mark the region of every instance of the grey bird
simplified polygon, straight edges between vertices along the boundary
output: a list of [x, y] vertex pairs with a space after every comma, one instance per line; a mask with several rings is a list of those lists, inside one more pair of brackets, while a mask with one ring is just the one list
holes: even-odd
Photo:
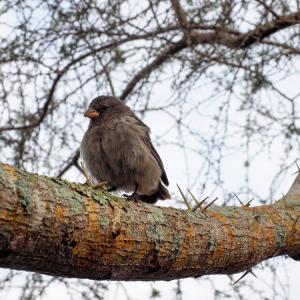
[[150, 138], [150, 128], [140, 120], [129, 107], [124, 104], [119, 98], [111, 96], [100, 96], [92, 100], [84, 116], [90, 118], [90, 124], [83, 138], [80, 149], [81, 157], [88, 172], [97, 183], [103, 182], [107, 182], [110, 190], [120, 189], [126, 192], [134, 192], [130, 195], [125, 195], [128, 199], [140, 200], [149, 203], [154, 203], [159, 199], [165, 200], [170, 198], [170, 194], [164, 185], [168, 186], [169, 182], [161, 159], [154, 147]]

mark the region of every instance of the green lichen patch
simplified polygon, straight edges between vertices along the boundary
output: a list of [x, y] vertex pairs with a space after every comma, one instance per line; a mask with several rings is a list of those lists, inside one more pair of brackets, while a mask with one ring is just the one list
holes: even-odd
[[283, 247], [285, 244], [287, 236], [287, 234], [284, 228], [282, 227], [284, 226], [277, 225], [276, 228], [276, 242], [278, 247]]
[[127, 225], [132, 224], [134, 220], [132, 216], [129, 214], [124, 214], [123, 217], [123, 222], [127, 224]]
[[66, 180], [55, 178], [51, 178], [53, 181], [64, 187], [75, 191], [81, 195], [84, 196], [91, 198], [96, 201], [101, 205], [106, 205], [109, 199], [109, 198], [104, 191], [97, 189], [93, 188], [92, 186], [79, 183], [70, 182]]
[[84, 209], [84, 204], [86, 196], [87, 197], [92, 199], [101, 205], [110, 204], [112, 207], [117, 206], [120, 208], [127, 206], [126, 202], [119, 198], [105, 191], [99, 189], [93, 188], [93, 186], [83, 184], [79, 183], [69, 182], [69, 181], [56, 178], [50, 178], [57, 185], [58, 183], [59, 194], [65, 199], [69, 201], [71, 208], [75, 214], [81, 213]]
[[102, 229], [106, 231], [107, 230], [108, 230], [110, 222], [109, 218], [105, 217], [99, 217], [99, 223]]
[[19, 195], [21, 203], [21, 205], [23, 208], [26, 214], [30, 214], [30, 213], [32, 209], [32, 202], [33, 192], [37, 184], [37, 180], [38, 180], [36, 175], [26, 173], [26, 175], [21, 172], [17, 172], [17, 175], [15, 179], [15, 186]]
[[146, 234], [149, 239], [153, 241], [161, 241], [163, 240], [165, 235], [164, 230], [162, 226], [158, 224], [149, 224], [148, 228], [146, 230]]
[[[84, 211], [85, 207], [85, 197], [80, 193], [76, 190], [71, 188], [71, 183], [65, 180], [60, 179], [56, 178], [51, 178], [52, 181], [56, 183], [54, 187], [55, 189], [56, 194], [62, 199], [67, 202], [70, 208], [70, 210], [73, 215], [80, 214]], [[52, 188], [53, 190], [53, 185]]]
[[[105, 205], [109, 204], [113, 208], [117, 207], [125, 210], [130, 206], [128, 202], [124, 199], [118, 197], [114, 195], [100, 189], [94, 188], [93, 186], [79, 183], [69, 182], [69, 181], [56, 178], [51, 178], [51, 180], [55, 185], [57, 190], [59, 190], [59, 196], [64, 199], [68, 201], [71, 209], [74, 214], [79, 214], [83, 212], [85, 207], [85, 203], [86, 197], [92, 199], [101, 205]], [[132, 223], [130, 219], [128, 219], [128, 223]], [[105, 221], [104, 224], [101, 220], [101, 224], [105, 226]]]
[[209, 235], [208, 245], [207, 246], [207, 250], [210, 252], [215, 251], [217, 248], [217, 240], [215, 236], [211, 233]]
[[215, 208], [215, 212], [216, 212], [226, 217], [231, 218], [235, 218], [243, 216], [247, 217], [251, 217], [253, 214], [253, 210], [250, 208], [245, 207], [227, 206], [217, 206], [219, 207]]
[[71, 213], [74, 215], [80, 214], [84, 211], [85, 207], [85, 198], [79, 193], [75, 191], [69, 190], [71, 189], [67, 186], [59, 186], [58, 188], [58, 192], [63, 199], [69, 203]]
[[171, 257], [172, 259], [176, 259], [181, 254], [181, 250], [184, 239], [182, 236], [175, 235], [173, 238], [171, 252]]
[[5, 187], [14, 189], [15, 187], [15, 183], [14, 185], [15, 179], [16, 169], [15, 169], [9, 165], [4, 164], [0, 164], [0, 183], [2, 183]]
[[161, 243], [164, 239], [165, 236], [164, 231], [161, 225], [149, 225], [149, 226], [146, 230], [146, 234], [149, 242], [150, 242], [154, 243], [154, 247], [157, 258], [159, 255], [160, 247]]
[[0, 177], [3, 177], [5, 174], [4, 170], [1, 164], [0, 165]]
[[147, 205], [147, 207], [150, 212], [151, 213], [147, 213], [147, 217], [148, 223], [146, 226], [146, 233], [148, 240], [149, 241], [154, 243], [155, 256], [157, 257], [159, 256], [161, 243], [164, 240], [165, 236], [164, 226], [163, 225], [165, 221], [165, 216], [160, 208], [157, 207], [153, 205]]
[[0, 183], [6, 186], [7, 184], [7, 178], [6, 178], [4, 169], [0, 163]]
[[102, 191], [97, 193], [92, 194], [91, 198], [93, 199], [101, 205], [105, 205], [106, 204], [110, 201], [109, 197], [104, 193], [106, 192], [102, 192]]
[[186, 216], [186, 219], [191, 223], [199, 224], [203, 222], [204, 221], [202, 220], [207, 218], [207, 215], [199, 210], [198, 210], [194, 212], [186, 210], [185, 212]]
[[298, 211], [300, 211], [300, 199], [298, 198], [299, 199], [295, 198], [289, 198], [287, 204], [288, 208]]
[[150, 213], [147, 214], [147, 218], [150, 223], [153, 224], [163, 224], [165, 221], [165, 217], [161, 209], [153, 205], [149, 205], [148, 208], [150, 212]]

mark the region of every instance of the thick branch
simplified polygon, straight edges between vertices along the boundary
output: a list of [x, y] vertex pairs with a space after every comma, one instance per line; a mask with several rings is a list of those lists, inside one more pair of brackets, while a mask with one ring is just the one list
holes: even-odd
[[185, 27], [184, 34], [184, 38], [168, 47], [158, 54], [156, 58], [150, 63], [137, 72], [129, 82], [120, 96], [121, 99], [125, 100], [139, 82], [151, 74], [156, 69], [174, 57], [174, 55], [189, 47], [203, 44], [216, 45], [220, 45], [232, 49], [245, 49], [250, 47], [257, 42], [259, 42], [277, 32], [300, 22], [300, 11], [287, 15], [281, 16], [277, 19], [257, 26], [256, 28], [245, 33], [230, 30], [226, 28], [221, 28], [217, 26], [202, 28], [213, 31], [209, 32], [198, 32], [195, 30], [191, 30], [198, 28], [195, 24], [187, 22], [186, 14], [177, 0], [172, 1], [173, 6], [181, 27]]
[[131, 80], [127, 85], [120, 97], [123, 100], [125, 100], [139, 82], [143, 79], [150, 75], [152, 71], [158, 68], [166, 62], [175, 57], [173, 56], [188, 46], [185, 40], [183, 39], [178, 42], [174, 44], [173, 44], [163, 51], [150, 63], [143, 68], [135, 74]]
[[300, 195], [293, 192], [273, 205], [268, 205], [257, 207], [215, 207], [203, 212], [199, 211], [193, 212], [138, 203], [115, 197], [108, 193], [98, 192], [85, 186], [57, 179], [40, 176], [21, 171], [7, 165], [0, 164], [0, 266], [10, 268], [41, 272], [46, 274], [79, 278], [125, 280], [166, 280], [189, 277], [197, 277], [207, 274], [229, 274], [245, 270], [268, 258], [285, 254], [297, 258], [300, 252]]
[[186, 40], [188, 44], [190, 43], [189, 30], [190, 24], [187, 17], [187, 14], [183, 8], [178, 0], [171, 0], [172, 6], [174, 10], [179, 23], [182, 29]]
[[300, 11], [295, 12], [288, 15], [281, 16], [274, 20], [270, 22], [268, 22], [260, 26], [258, 26], [253, 30], [242, 36], [237, 40], [237, 44], [242, 48], [246, 48], [257, 42], [258, 42], [266, 38], [279, 31], [289, 27], [293, 25], [298, 24], [300, 23]]
[[78, 148], [72, 156], [71, 156], [63, 167], [56, 176], [60, 178], [73, 166], [77, 166], [81, 171], [81, 167], [78, 165], [78, 161], [80, 156], [80, 151]]

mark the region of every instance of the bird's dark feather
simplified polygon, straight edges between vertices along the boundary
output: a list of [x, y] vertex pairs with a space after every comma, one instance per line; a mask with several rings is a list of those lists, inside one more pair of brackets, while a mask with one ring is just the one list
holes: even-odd
[[166, 172], [163, 165], [162, 161], [159, 155], [154, 147], [152, 143], [149, 135], [150, 131], [149, 127], [141, 120], [136, 116], [134, 114], [134, 117], [138, 122], [141, 126], [145, 127], [148, 129], [148, 133], [146, 137], [145, 136], [144, 141], [146, 144], [150, 149], [152, 155], [154, 156], [160, 167], [162, 172], [162, 174], [161, 178], [164, 184], [168, 186], [169, 185], [169, 181], [167, 177]]
[[148, 137], [144, 139], [144, 141], [150, 149], [151, 152], [153, 156], [154, 156], [160, 167], [162, 172], [161, 178], [164, 184], [168, 186], [169, 184], [169, 182], [161, 159], [159, 155], [153, 145], [150, 139], [150, 137]]

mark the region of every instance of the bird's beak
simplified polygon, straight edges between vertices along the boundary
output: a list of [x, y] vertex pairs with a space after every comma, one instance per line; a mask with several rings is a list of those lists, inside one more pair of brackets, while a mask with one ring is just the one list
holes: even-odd
[[93, 108], [89, 108], [84, 114], [84, 116], [90, 118], [90, 119], [94, 119], [98, 117], [99, 117], [99, 113], [94, 109]]

